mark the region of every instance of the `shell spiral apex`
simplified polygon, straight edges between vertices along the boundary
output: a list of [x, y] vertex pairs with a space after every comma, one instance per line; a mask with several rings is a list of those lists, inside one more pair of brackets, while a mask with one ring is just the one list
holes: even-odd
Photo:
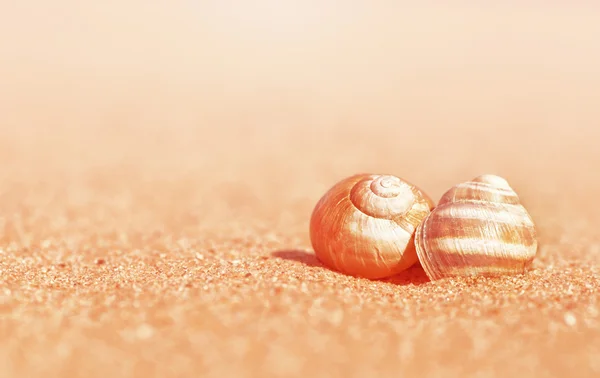
[[505, 179], [498, 176], [486, 174], [455, 186], [444, 193], [435, 209], [425, 217], [416, 230], [415, 245], [420, 262], [430, 279], [434, 280], [454, 276], [469, 276], [478, 275], [493, 276], [524, 273], [535, 258], [537, 250], [536, 228], [530, 215], [520, 201], [518, 196]]
[[383, 278], [394, 275], [410, 267], [418, 260], [413, 240], [415, 231], [418, 225], [434, 206], [433, 201], [416, 186], [396, 176], [379, 174], [357, 174], [341, 180], [326, 192], [317, 203], [312, 213], [310, 221], [310, 238], [316, 257], [327, 266], [345, 274], [373, 279]]

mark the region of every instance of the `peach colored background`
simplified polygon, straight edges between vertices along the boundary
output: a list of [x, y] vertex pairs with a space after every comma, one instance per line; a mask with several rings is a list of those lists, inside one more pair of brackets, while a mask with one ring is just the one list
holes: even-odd
[[[92, 1], [1, 1], [0, 7], [0, 377], [212, 376], [216, 377], [363, 376], [444, 377], [488, 376], [585, 377], [600, 376], [600, 248], [598, 203], [600, 150], [600, 6], [592, 2], [512, 1], [489, 5], [478, 2], [323, 1]], [[514, 186], [539, 226], [540, 248], [533, 271], [523, 277], [428, 281], [419, 266], [391, 280], [377, 282], [347, 277], [324, 268], [312, 255], [307, 223], [316, 200], [337, 180], [357, 172], [393, 173], [416, 183], [437, 200], [448, 187], [483, 173], [501, 174]]]

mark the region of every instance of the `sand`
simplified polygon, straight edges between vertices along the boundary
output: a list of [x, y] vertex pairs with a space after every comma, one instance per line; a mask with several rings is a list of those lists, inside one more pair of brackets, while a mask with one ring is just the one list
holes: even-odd
[[[452, 7], [429, 1], [422, 6], [359, 2], [337, 4], [256, 2], [262, 9], [205, 2], [153, 3], [126, 1], [86, 5], [66, 1], [33, 7], [3, 4], [0, 19], [2, 43], [0, 113], [0, 377], [498, 377], [600, 377], [600, 296], [599, 167], [600, 8], [582, 3], [570, 5], [508, 2], [501, 6], [477, 6], [464, 1]], [[347, 276], [324, 267], [314, 256], [308, 235], [309, 216], [318, 199], [338, 180], [359, 172], [395, 174], [417, 184], [437, 201], [448, 187], [487, 172], [503, 176], [512, 184], [537, 224], [540, 247], [531, 271], [520, 276], [429, 280], [418, 265], [388, 280], [375, 281]]]

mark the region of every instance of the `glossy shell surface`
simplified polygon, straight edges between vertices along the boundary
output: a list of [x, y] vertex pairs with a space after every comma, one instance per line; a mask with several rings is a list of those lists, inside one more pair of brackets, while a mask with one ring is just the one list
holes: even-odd
[[414, 244], [414, 234], [418, 225], [434, 206], [433, 201], [422, 191], [414, 185], [396, 176], [379, 174], [359, 174], [344, 179], [337, 183], [323, 195], [314, 208], [310, 222], [310, 238], [316, 256], [324, 265], [345, 274], [373, 279], [388, 277], [401, 272], [417, 262], [417, 256]]
[[474, 276], [478, 275], [493, 276], [524, 273], [535, 258], [537, 251], [536, 229], [532, 218], [520, 201], [518, 196], [505, 179], [494, 175], [483, 175], [455, 186], [444, 194], [433, 211], [427, 215], [416, 231], [415, 243], [419, 259], [429, 278], [433, 280], [455, 276]]

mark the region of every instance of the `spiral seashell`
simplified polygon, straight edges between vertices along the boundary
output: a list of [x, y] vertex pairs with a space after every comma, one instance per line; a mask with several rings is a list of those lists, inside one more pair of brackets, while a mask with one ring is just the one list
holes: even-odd
[[520, 201], [518, 196], [505, 179], [494, 175], [486, 174], [464, 183], [454, 186], [443, 195], [434, 210], [426, 216], [416, 230], [415, 243], [420, 263], [431, 280], [454, 276], [472, 276], [476, 275], [493, 276], [524, 273], [535, 258], [537, 251], [536, 228], [530, 215]]
[[417, 226], [434, 206], [433, 201], [417, 187], [402, 179], [392, 175], [370, 174], [357, 174], [342, 180], [329, 189], [318, 202], [313, 210], [310, 222], [310, 238], [316, 257], [325, 265], [340, 272], [354, 276], [375, 279], [391, 276], [403, 271], [418, 261], [414, 245], [414, 233]]

